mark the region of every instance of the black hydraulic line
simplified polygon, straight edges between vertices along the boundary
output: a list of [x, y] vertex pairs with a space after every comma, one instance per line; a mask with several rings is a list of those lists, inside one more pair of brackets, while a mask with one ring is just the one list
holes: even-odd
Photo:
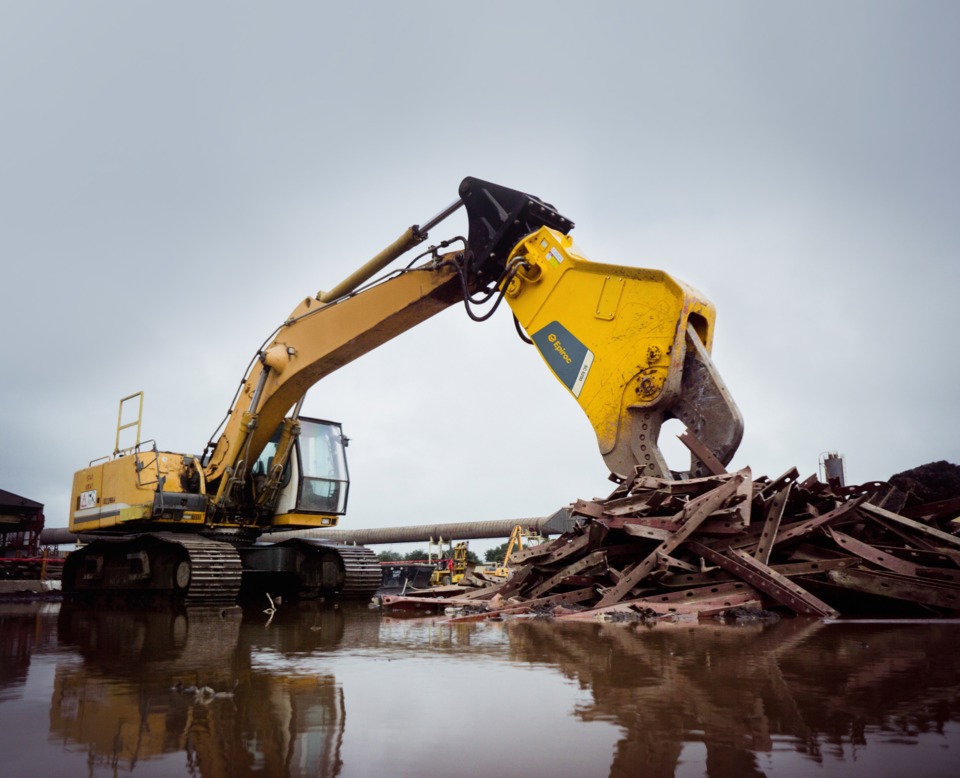
[[516, 331], [521, 340], [525, 343], [532, 346], [534, 342], [526, 335], [517, 318], [514, 314], [513, 320]]

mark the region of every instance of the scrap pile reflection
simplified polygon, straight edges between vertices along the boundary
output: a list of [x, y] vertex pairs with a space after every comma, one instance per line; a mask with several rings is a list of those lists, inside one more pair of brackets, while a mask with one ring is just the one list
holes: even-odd
[[956, 625], [924, 626], [928, 638], [921, 644], [905, 636], [906, 625], [827, 624], [817, 619], [796, 618], [767, 626], [736, 627], [704, 625], [663, 629], [617, 625], [580, 625], [527, 621], [510, 625], [511, 648], [517, 661], [555, 664], [564, 674], [592, 692], [593, 703], [576, 711], [585, 721], [612, 721], [624, 729], [610, 769], [610, 776], [636, 775], [640, 767], [644, 776], [673, 776], [682, 762], [685, 747], [698, 742], [705, 748], [707, 776], [763, 776], [757, 754], [791, 750], [801, 758], [818, 764], [826, 759], [853, 760], [857, 748], [866, 745], [868, 727], [877, 739], [890, 736], [907, 745], [920, 732], [943, 732], [947, 720], [960, 721], [960, 689], [953, 662], [958, 631]]

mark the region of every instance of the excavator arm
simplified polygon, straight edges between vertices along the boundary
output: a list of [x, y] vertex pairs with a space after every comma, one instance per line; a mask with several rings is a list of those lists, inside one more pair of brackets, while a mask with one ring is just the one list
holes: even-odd
[[[218, 439], [207, 447], [205, 480], [215, 491], [214, 507], [224, 509], [236, 503], [253, 463], [279, 428], [283, 442], [296, 435], [296, 412], [306, 391], [323, 377], [455, 303], [464, 301], [472, 317], [482, 321], [504, 300], [549, 367], [579, 403], [594, 428], [602, 456], [611, 472], [622, 479], [637, 473], [667, 478], [673, 477], [656, 443], [661, 425], [667, 418], [679, 417], [698, 444], [701, 456], [693, 455], [686, 475], [699, 476], [731, 460], [742, 434], [742, 420], [709, 358], [716, 311], [700, 294], [661, 271], [590, 262], [577, 251], [569, 234], [574, 223], [537, 197], [469, 177], [462, 182], [458, 200], [425, 225], [410, 227], [398, 240], [332, 290], [302, 301], [258, 354], [242, 384]], [[431, 259], [364, 287], [371, 277], [427, 238], [428, 231], [462, 206], [466, 207], [469, 232], [462, 250], [440, 253], [458, 240], [444, 242], [427, 252]], [[483, 301], [491, 304], [482, 316], [472, 310]], [[277, 459], [273, 481], [279, 480], [283, 458]]]

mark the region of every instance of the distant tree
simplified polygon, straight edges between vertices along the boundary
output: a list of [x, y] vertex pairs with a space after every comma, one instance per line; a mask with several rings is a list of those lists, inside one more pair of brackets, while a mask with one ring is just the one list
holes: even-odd
[[[428, 559], [428, 551], [421, 549], [416, 549], [402, 555], [396, 552], [390, 551], [381, 552], [378, 556], [379, 561], [423, 561]], [[480, 564], [480, 559], [474, 552], [468, 549], [467, 554], [467, 562], [473, 564]]]
[[502, 562], [509, 542], [504, 542], [504, 543], [496, 547], [486, 550], [484, 558], [487, 563], [497, 563]]

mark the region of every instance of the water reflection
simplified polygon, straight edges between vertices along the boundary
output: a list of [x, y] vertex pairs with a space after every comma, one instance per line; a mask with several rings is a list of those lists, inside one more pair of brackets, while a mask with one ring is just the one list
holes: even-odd
[[41, 603], [9, 603], [0, 607], [0, 702], [15, 699], [26, 681], [33, 653], [47, 648], [55, 640], [55, 633], [50, 627], [50, 622], [56, 618], [57, 609]]
[[[944, 735], [947, 722], [960, 720], [960, 683], [955, 665], [958, 625], [904, 625], [828, 624], [812, 619], [790, 619], [771, 626], [739, 627], [704, 625], [668, 629], [618, 625], [567, 625], [530, 621], [512, 625], [510, 646], [514, 660], [555, 664], [566, 675], [592, 691], [593, 703], [576, 711], [585, 721], [609, 720], [624, 728], [608, 774], [614, 776], [648, 775], [673, 776], [681, 769], [682, 755], [693, 742], [704, 746], [707, 776], [749, 776], [766, 774], [757, 756], [781, 750], [793, 752], [812, 764], [823, 766], [825, 760], [855, 761], [865, 747], [889, 744], [914, 745], [922, 732]], [[915, 755], [902, 747], [893, 758], [907, 769], [900, 773], [888, 761], [886, 775], [913, 773]], [[956, 730], [941, 745], [960, 748]], [[949, 775], [960, 766], [956, 759]]]
[[88, 763], [132, 770], [139, 762], [179, 752], [188, 773], [213, 778], [256, 774], [338, 776], [342, 763], [339, 752], [344, 730], [343, 692], [333, 676], [293, 677], [254, 668], [250, 660], [255, 650], [266, 647], [282, 652], [335, 650], [347, 630], [341, 608], [284, 609], [267, 628], [263, 619], [245, 620], [239, 609], [175, 611], [107, 611], [64, 603], [58, 625], [61, 646], [75, 647], [85, 661], [60, 663], [56, 669], [50, 717], [51, 736], [88, 752]]
[[960, 684], [954, 658], [960, 624], [824, 624], [818, 620], [786, 619], [774, 625], [646, 627], [620, 624], [569, 624], [541, 621], [446, 625], [436, 619], [394, 620], [362, 607], [284, 606], [270, 619], [261, 611], [108, 610], [64, 603], [58, 612], [35, 606], [0, 606], [0, 732], [31, 731], [15, 714], [28, 703], [32, 678], [49, 712], [48, 751], [36, 743], [29, 759], [44, 774], [107, 774], [225, 776], [304, 776], [436, 774], [437, 755], [450, 754], [459, 775], [504, 774], [687, 776], [818, 775], [859, 770], [879, 775], [907, 774], [922, 766], [924, 775], [956, 775]]

